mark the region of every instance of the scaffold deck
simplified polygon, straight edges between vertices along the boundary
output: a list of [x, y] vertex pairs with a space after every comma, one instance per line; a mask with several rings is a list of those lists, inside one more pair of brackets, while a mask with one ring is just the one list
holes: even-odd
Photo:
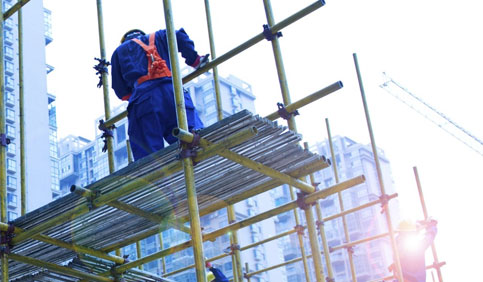
[[[143, 181], [147, 175], [181, 162], [178, 158], [179, 150], [178, 144], [173, 144], [85, 187], [101, 196], [110, 194], [136, 180], [140, 186], [135, 192], [124, 195], [114, 200], [166, 219], [176, 219], [181, 225], [189, 220], [183, 168], [169, 175], [161, 173], [157, 179]], [[230, 150], [276, 170], [296, 178], [304, 176], [329, 166], [330, 162], [324, 157], [312, 153], [300, 147], [301, 136], [276, 123], [243, 110], [200, 131], [201, 137], [214, 143], [240, 131], [252, 127], [257, 129], [257, 135], [234, 147]], [[42, 232], [43, 235], [70, 243], [108, 252], [114, 250], [111, 246], [136, 238], [147, 232], [158, 234], [165, 222], [157, 223], [140, 216], [106, 205], [102, 205]], [[283, 182], [216, 155], [194, 165], [195, 185], [197, 192], [200, 215], [207, 214], [217, 207], [224, 207], [279, 186]], [[71, 193], [23, 216], [13, 221], [13, 225], [26, 231], [41, 223], [55, 218], [80, 206], [90, 204], [86, 198], [75, 193]], [[76, 252], [45, 243], [34, 239], [27, 239], [12, 248], [13, 253], [61, 265], [65, 264], [77, 257]], [[9, 276], [12, 281], [30, 281], [18, 279], [34, 275], [43, 269], [9, 259]], [[103, 272], [94, 270], [96, 274]]]

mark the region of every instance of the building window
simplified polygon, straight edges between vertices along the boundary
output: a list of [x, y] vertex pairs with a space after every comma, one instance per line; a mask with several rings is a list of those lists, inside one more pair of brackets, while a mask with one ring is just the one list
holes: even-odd
[[204, 96], [204, 100], [203, 98], [205, 104], [207, 104], [212, 101], [214, 101], [214, 97], [213, 93], [208, 93]]
[[15, 177], [11, 176], [7, 176], [7, 187], [14, 189], [18, 188], [17, 187], [17, 179]]
[[13, 159], [7, 158], [7, 169], [13, 172], [16, 172], [16, 161]]
[[12, 105], [12, 106], [15, 105], [15, 94], [11, 91], [6, 91], [5, 94], [6, 92], [5, 101], [6, 103]]
[[8, 211], [7, 216], [8, 214], [8, 221], [12, 221], [16, 219], [18, 216], [18, 214], [16, 212]]
[[13, 33], [11, 31], [5, 30], [4, 33], [5, 43], [7, 43], [11, 45], [12, 43], [13, 45], [14, 38]]
[[4, 54], [6, 58], [8, 58], [13, 59], [14, 57], [14, 50], [13, 48], [9, 46], [5, 46], [4, 50]]
[[7, 124], [6, 126], [7, 136], [11, 138], [15, 138], [16, 136], [16, 131], [14, 126], [10, 125]]
[[206, 107], [206, 111], [205, 109], [206, 115], [208, 115], [216, 112], [216, 108], [215, 105], [213, 105]]
[[16, 147], [15, 143], [10, 143], [9, 145], [8, 143], [7, 149], [7, 153], [13, 155], [15, 155], [16, 151]]
[[8, 119], [12, 122], [16, 121], [15, 120], [15, 114], [14, 110], [7, 108], [5, 114], [6, 119]]
[[11, 193], [7, 193], [7, 204], [11, 207], [16, 208], [17, 206], [17, 196], [15, 194]]
[[9, 61], [5, 61], [5, 72], [11, 74], [15, 73], [14, 72], [14, 65], [13, 63]]
[[7, 76], [6, 76], [5, 80], [6, 84], [5, 82], [6, 87], [10, 88], [10, 90], [14, 90], [15, 88], [15, 81], [13, 77]]
[[125, 124], [121, 124], [116, 130], [117, 140], [117, 144], [125, 143], [126, 141], [126, 137]]

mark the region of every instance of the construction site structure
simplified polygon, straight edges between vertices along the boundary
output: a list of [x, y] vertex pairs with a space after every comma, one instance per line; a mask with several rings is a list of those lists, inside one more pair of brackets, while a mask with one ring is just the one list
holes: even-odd
[[[307, 282], [311, 280], [310, 269], [314, 269], [315, 281], [335, 281], [329, 253], [335, 249], [346, 249], [349, 253], [352, 281], [356, 281], [356, 274], [350, 247], [379, 238], [389, 237], [394, 255], [396, 270], [394, 278], [403, 282], [388, 203], [398, 195], [386, 195], [356, 53], [353, 55], [375, 159], [380, 190], [379, 198], [359, 207], [345, 210], [339, 193], [365, 182], [364, 174], [345, 181], [339, 181], [336, 164], [332, 165], [337, 182], [325, 190], [318, 190], [313, 178], [313, 172], [328, 168], [332, 162], [328, 159], [310, 152], [306, 143], [302, 148], [294, 117], [296, 110], [342, 88], [342, 82], [338, 81], [296, 102], [291, 101], [278, 38], [280, 30], [324, 6], [324, 0], [317, 1], [280, 22], [274, 23], [270, 0], [264, 0], [267, 23], [262, 32], [218, 58], [215, 51], [209, 1], [205, 0], [212, 61], [182, 78], [178, 61], [173, 14], [170, 0], [163, 0], [178, 124], [172, 134], [180, 140], [179, 145], [174, 144], [116, 171], [112, 147], [112, 131], [116, 122], [125, 117], [126, 113], [111, 117], [107, 71], [100, 71], [104, 96], [105, 120], [101, 127], [106, 133], [110, 175], [86, 187], [72, 186], [71, 193], [31, 212], [23, 211], [20, 218], [7, 223], [6, 212], [5, 153], [9, 142], [4, 133], [5, 123], [4, 114], [0, 115], [1, 141], [0, 147], [1, 261], [2, 281], [170, 281], [167, 273], [161, 277], [142, 271], [139, 266], [191, 247], [194, 255], [194, 265], [197, 281], [206, 281], [205, 262], [232, 255], [234, 281], [249, 280], [257, 274], [303, 260]], [[223, 119], [218, 82], [217, 66], [263, 40], [268, 40], [272, 44], [283, 101], [273, 113], [265, 117], [260, 117], [245, 110]], [[218, 122], [196, 133], [188, 132], [182, 85], [209, 70], [213, 71], [217, 100]], [[278, 265], [252, 271], [241, 260], [240, 252], [297, 232], [301, 250], [301, 257]], [[387, 233], [351, 242], [347, 232], [346, 215], [373, 205], [382, 205], [388, 228]], [[288, 211], [293, 211], [297, 224], [294, 230], [276, 235], [247, 246], [239, 246], [236, 230]], [[270, 190], [283, 184], [290, 185], [292, 201], [270, 210], [237, 222], [233, 209], [235, 203]], [[190, 235], [192, 239], [130, 262], [120, 254], [119, 249], [171, 228]], [[345, 245], [328, 248], [323, 222], [339, 217], [344, 220]], [[221, 209], [227, 209], [230, 225], [208, 233], [202, 231], [199, 217]], [[202, 243], [225, 234], [230, 234], [231, 252], [217, 257], [205, 258]], [[339, 195], [341, 213], [325, 219], [318, 201], [330, 195]], [[100, 52], [100, 60], [107, 63], [104, 42], [102, 0], [97, 0]], [[17, 13], [21, 23], [21, 9], [29, 0], [21, 0], [2, 15], [4, 20]], [[4, 80], [2, 63], [0, 109], [4, 108]], [[273, 122], [280, 118], [287, 119], [288, 129]], [[434, 246], [435, 265], [429, 266], [438, 269], [439, 282], [442, 280]], [[310, 242], [310, 251], [304, 248], [305, 228]], [[305, 216], [306, 226], [301, 225], [301, 216]], [[24, 65], [20, 59], [20, 77]], [[427, 217], [424, 201], [420, 192], [422, 204]], [[327, 119], [329, 143], [331, 136]], [[3, 61], [3, 50], [0, 57]]]

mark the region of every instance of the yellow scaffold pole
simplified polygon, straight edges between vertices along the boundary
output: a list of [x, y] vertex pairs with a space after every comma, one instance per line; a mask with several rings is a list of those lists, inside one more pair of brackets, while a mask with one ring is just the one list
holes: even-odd
[[[194, 172], [192, 158], [184, 158], [182, 161], [184, 169], [189, 213], [190, 215], [191, 236], [193, 243], [193, 251], [196, 270], [197, 282], [206, 282], [206, 274], [203, 250], [203, 242], [196, 189], [194, 183]], [[178, 125], [181, 129], [188, 130], [188, 125], [185, 108], [185, 103], [183, 93], [181, 76], [178, 57], [178, 50], [171, 4], [171, 0], [163, 0], [164, 13], [166, 22], [169, 54], [170, 59], [176, 107]]]
[[[359, 84], [361, 94], [368, 128], [369, 133], [376, 166], [379, 184], [381, 192], [381, 196], [386, 195], [385, 190], [383, 178], [376, 145], [371, 123], [370, 118], [369, 111], [366, 99], [360, 71], [357, 58], [357, 54], [353, 53], [353, 57], [354, 61]], [[399, 281], [403, 281], [401, 271], [401, 266], [400, 262], [399, 255], [396, 243], [391, 218], [390, 211], [387, 206], [384, 211], [386, 218], [387, 225], [390, 236], [391, 244], [393, 250], [395, 262], [394, 263], [396, 267], [396, 277]]]

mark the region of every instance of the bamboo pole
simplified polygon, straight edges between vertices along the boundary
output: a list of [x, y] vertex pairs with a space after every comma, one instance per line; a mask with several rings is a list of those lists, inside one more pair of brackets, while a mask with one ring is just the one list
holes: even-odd
[[[368, 129], [371, 141], [372, 149], [374, 156], [377, 172], [381, 195], [385, 195], [385, 190], [381, 168], [378, 156], [377, 148], [371, 124], [368, 106], [366, 100], [364, 88], [356, 54], [354, 52], [353, 56], [361, 94], [365, 113]], [[398, 281], [403, 281], [402, 277], [401, 266], [397, 247], [394, 235], [394, 232], [391, 220], [391, 217], [389, 208], [385, 208], [385, 213], [388, 230], [390, 235], [391, 245], [393, 250]]]
[[[337, 165], [335, 155], [330, 126], [328, 119], [326, 117], [326, 126], [331, 155], [331, 158], [334, 162], [332, 166], [335, 179], [336, 183], [339, 183], [339, 178]], [[347, 251], [351, 273], [352, 281], [355, 282], [357, 281], [354, 262], [353, 259], [353, 251], [348, 248]], [[342, 220], [344, 231], [345, 241], [350, 243], [350, 236], [348, 230], [347, 221], [345, 217], [346, 216], [342, 216]], [[345, 210], [343, 201], [342, 194], [338, 192], [338, 199], [341, 212]]]
[[[0, 133], [3, 140], [4, 144], [0, 144], [0, 218], [2, 222], [7, 222], [7, 186], [6, 178], [7, 180], [6, 167], [6, 152], [8, 144], [7, 140], [6, 127], [6, 123], [4, 111], [5, 111], [5, 88], [4, 55], [4, 23], [3, 19], [0, 23], [0, 31], [2, 31], [0, 35], [0, 59], [1, 63], [0, 70], [0, 109], [2, 112], [0, 115]], [[8, 275], [8, 255], [4, 253], [1, 257], [2, 279], [3, 282], [7, 282], [9, 280]]]
[[[418, 172], [417, 167], [413, 167], [413, 169], [417, 186], [422, 209], [423, 211], [424, 219], [427, 221], [429, 218], [423, 193], [421, 184]], [[431, 243], [431, 248], [434, 262], [434, 266], [439, 264], [439, 262], [434, 242]], [[436, 270], [439, 282], [443, 281], [441, 270], [439, 267], [435, 267]]]
[[[97, 0], [97, 6], [98, 26], [100, 49], [100, 54], [101, 60], [107, 61], [105, 49], [104, 30], [103, 19], [102, 0]], [[101, 72], [102, 80], [103, 91], [104, 103], [105, 119], [108, 120], [111, 118], [109, 91], [108, 76], [107, 72]], [[113, 142], [112, 137], [105, 137], [106, 139], [108, 160], [109, 168], [109, 172], [112, 173], [115, 171], [115, 167], [113, 147]]]
[[[196, 191], [194, 181], [194, 175], [193, 162], [191, 158], [184, 158], [182, 161], [184, 170], [186, 190], [187, 194], [188, 208], [190, 217], [191, 235], [193, 242], [193, 251], [196, 268], [196, 273], [197, 281], [201, 282], [206, 281], [206, 272], [203, 251], [201, 225]], [[177, 123], [180, 128], [186, 130], [188, 129], [188, 125], [185, 107], [185, 103], [183, 93], [181, 76], [178, 58], [178, 50], [171, 4], [171, 0], [163, 0], [164, 13], [167, 31], [168, 45], [171, 68], [174, 93], [176, 104]], [[186, 143], [181, 146], [186, 147]]]
[[[264, 33], [262, 32], [228, 52], [217, 58], [211, 61], [205, 66], [185, 76], [182, 80], [184, 84], [190, 81], [214, 67], [217, 66], [239, 54], [245, 50], [264, 40], [265, 38]], [[274, 25], [271, 27], [272, 33], [275, 33], [315, 11], [325, 5], [325, 1], [321, 0], [318, 0], [299, 11], [295, 13], [291, 16]], [[108, 118], [104, 124], [107, 126], [111, 126], [127, 116], [127, 111], [124, 111], [109, 119]]]

